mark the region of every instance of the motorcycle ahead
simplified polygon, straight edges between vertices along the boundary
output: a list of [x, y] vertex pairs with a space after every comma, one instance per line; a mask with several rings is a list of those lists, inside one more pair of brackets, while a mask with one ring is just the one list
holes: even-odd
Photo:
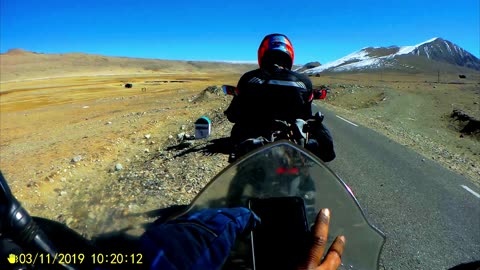
[[[275, 120], [265, 123], [263, 123], [261, 127], [256, 127], [254, 133], [256, 134], [255, 138], [249, 138], [233, 146], [234, 148], [229, 157], [229, 162], [232, 162], [249, 152], [261, 146], [281, 140], [287, 140], [300, 146], [305, 148], [309, 140], [310, 133], [314, 130], [316, 125], [320, 125], [324, 119], [324, 115], [318, 112], [308, 120], [300, 119], [295, 119], [295, 121]], [[328, 91], [326, 87], [319, 89], [313, 89], [311, 100], [318, 99], [325, 99]], [[236, 97], [240, 91], [235, 86], [227, 85], [223, 85], [222, 87], [224, 94]], [[239, 130], [235, 130], [235, 125], [231, 133], [243, 132]]]

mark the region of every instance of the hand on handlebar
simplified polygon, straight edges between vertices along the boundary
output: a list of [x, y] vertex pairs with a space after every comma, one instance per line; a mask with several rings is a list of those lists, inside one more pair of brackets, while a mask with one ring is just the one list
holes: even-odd
[[310, 120], [317, 121], [315, 122], [322, 123], [323, 121], [325, 116], [319, 111], [315, 113]]
[[341, 263], [341, 257], [344, 249], [345, 241], [345, 236], [337, 236], [323, 260], [321, 260], [323, 254], [327, 243], [330, 217], [330, 213], [329, 209], [323, 209], [317, 216], [312, 233], [314, 238], [312, 246], [309, 251], [308, 257], [298, 268], [298, 270], [333, 270], [338, 268]]

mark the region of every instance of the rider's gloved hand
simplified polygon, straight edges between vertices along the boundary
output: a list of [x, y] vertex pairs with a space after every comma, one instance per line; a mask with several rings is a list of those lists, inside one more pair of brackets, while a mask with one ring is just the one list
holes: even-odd
[[313, 116], [313, 120], [318, 121], [316, 122], [321, 123], [323, 121], [324, 117], [324, 115], [319, 111]]
[[141, 246], [140, 251], [151, 269], [219, 269], [225, 262], [235, 242], [236, 237], [240, 234], [251, 231], [259, 221], [258, 217], [247, 208], [236, 208], [208, 209], [192, 213], [162, 224], [156, 225], [145, 232], [141, 239]]
[[307, 121], [308, 125], [309, 139], [306, 143], [305, 148], [312, 152], [325, 162], [332, 161], [336, 156], [334, 148], [333, 140], [332, 136], [330, 132], [323, 123], [324, 115], [320, 112], [318, 112]]
[[341, 258], [345, 244], [345, 236], [337, 236], [333, 243], [328, 250], [328, 251], [323, 260], [322, 257], [326, 247], [328, 237], [328, 233], [330, 217], [330, 213], [329, 209], [323, 209], [317, 216], [315, 224], [312, 232], [313, 234], [313, 243], [307, 258], [297, 269], [300, 270], [335, 270], [341, 265]]
[[324, 119], [325, 116], [319, 111], [312, 116], [308, 119], [307, 120], [307, 124], [308, 124], [305, 131], [311, 132], [315, 130], [315, 129], [322, 128], [323, 124], [322, 123]]

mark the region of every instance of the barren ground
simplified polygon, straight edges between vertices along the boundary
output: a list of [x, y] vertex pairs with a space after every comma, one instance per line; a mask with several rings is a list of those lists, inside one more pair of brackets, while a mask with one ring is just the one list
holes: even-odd
[[[202, 91], [209, 86], [227, 84], [235, 85], [241, 74], [225, 73], [180, 73], [176, 74], [162, 74], [107, 76], [86, 76], [5, 82], [0, 85], [0, 167], [16, 196], [32, 214], [58, 220], [89, 236], [135, 223], [139, 220], [129, 215], [178, 203], [188, 203], [207, 181], [227, 165], [227, 156], [220, 154], [208, 156], [201, 150], [206, 141], [195, 141], [187, 155], [174, 156], [185, 150], [167, 150], [172, 146], [178, 145], [177, 133], [184, 132], [192, 134], [194, 121], [204, 114], [213, 120], [213, 133], [211, 139], [228, 136], [231, 125], [224, 118], [222, 112], [229, 105], [230, 97]], [[328, 84], [332, 91], [323, 105], [352, 120], [372, 128], [467, 177], [476, 185], [480, 186], [480, 150], [478, 134], [460, 137], [459, 129], [463, 124], [450, 120], [449, 115], [455, 107], [463, 110], [480, 119], [480, 74], [459, 83], [453, 76], [437, 84], [437, 76], [382, 74], [381, 78], [373, 73], [311, 77], [315, 85]], [[134, 87], [129, 89], [123, 87], [125, 82], [132, 82]], [[116, 163], [122, 164], [123, 170], [115, 171]], [[74, 157], [81, 160], [72, 161]]]
[[463, 175], [472, 181], [475, 185], [480, 186], [480, 132], [468, 135], [459, 132], [468, 122], [456, 121], [450, 117], [454, 109], [459, 109], [480, 120], [480, 73], [473, 74], [466, 80], [459, 80], [455, 73], [449, 76], [443, 74], [439, 82], [437, 74], [424, 75], [386, 74], [357, 74], [316, 77], [312, 79], [316, 85], [325, 84], [330, 86], [332, 91], [323, 105], [329, 108], [381, 133], [404, 145], [408, 146], [428, 158], [434, 160], [453, 171]]

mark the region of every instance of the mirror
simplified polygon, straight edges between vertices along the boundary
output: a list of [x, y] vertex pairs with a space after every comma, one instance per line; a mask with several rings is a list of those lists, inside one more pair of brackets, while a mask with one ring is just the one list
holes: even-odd
[[315, 89], [313, 90], [314, 98], [315, 99], [325, 99], [327, 94], [327, 89], [323, 89], [325, 88], [321, 89]]
[[238, 90], [235, 86], [227, 85], [222, 85], [222, 89], [225, 94], [228, 95], [236, 96], [238, 94]]

